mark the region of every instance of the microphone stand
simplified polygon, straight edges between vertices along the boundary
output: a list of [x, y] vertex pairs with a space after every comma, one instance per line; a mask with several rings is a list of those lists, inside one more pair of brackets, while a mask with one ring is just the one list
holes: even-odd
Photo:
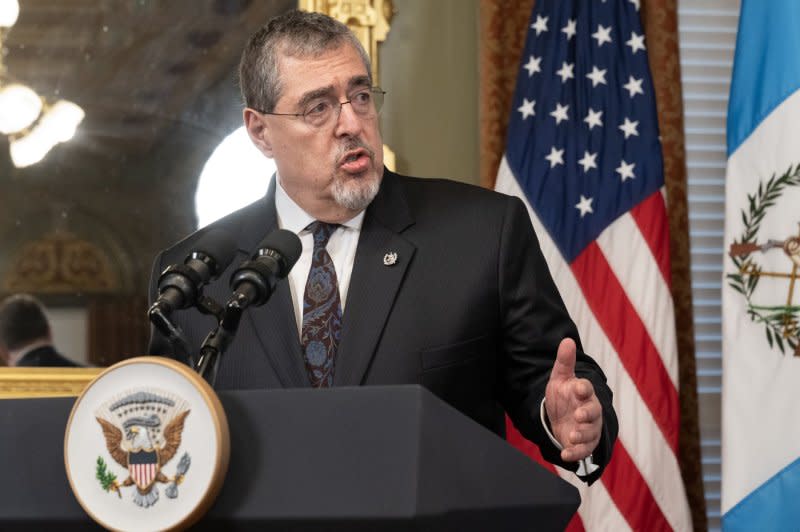
[[154, 304], [148, 311], [149, 320], [158, 330], [162, 334], [167, 338], [173, 349], [175, 358], [188, 365], [193, 366], [195, 363], [194, 358], [191, 354], [191, 349], [185, 337], [181, 328], [173, 323], [168, 316], [168, 312], [160, 305]]
[[213, 388], [217, 375], [221, 358], [233, 340], [238, 329], [242, 314], [249, 304], [249, 299], [245, 294], [237, 293], [226, 305], [221, 314], [217, 328], [208, 334], [200, 349], [200, 354], [194, 368]]
[[[148, 311], [148, 317], [150, 321], [169, 341], [173, 349], [173, 357], [193, 368], [197, 367], [198, 362], [191, 353], [191, 348], [181, 328], [170, 319], [172, 311], [171, 307], [155, 302]], [[197, 300], [196, 306], [201, 313], [215, 316], [218, 321], [222, 320], [224, 310], [220, 304], [206, 296], [200, 295]]]

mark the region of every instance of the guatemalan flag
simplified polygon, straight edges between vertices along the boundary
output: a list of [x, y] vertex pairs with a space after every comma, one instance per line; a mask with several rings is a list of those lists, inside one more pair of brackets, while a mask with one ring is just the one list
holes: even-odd
[[800, 3], [796, 0], [742, 0], [727, 123], [728, 166], [726, 180], [726, 210], [723, 294], [723, 362], [722, 521], [724, 530], [798, 530], [800, 526], [800, 350], [798, 346], [798, 319], [800, 315], [800, 89]]
[[[679, 404], [677, 348], [670, 285], [669, 239], [664, 192], [664, 180], [653, 88], [637, 0], [537, 0], [531, 18], [516, 85], [506, 147], [495, 188], [520, 197], [525, 201], [551, 271], [569, 311], [579, 327], [584, 349], [598, 361], [608, 377], [621, 427], [612, 460], [600, 480], [588, 488], [569, 472], [558, 470], [559, 474], [579, 487], [583, 501], [572, 529], [607, 530], [691, 530], [692, 524], [678, 461]], [[525, 447], [511, 431], [510, 439]]]

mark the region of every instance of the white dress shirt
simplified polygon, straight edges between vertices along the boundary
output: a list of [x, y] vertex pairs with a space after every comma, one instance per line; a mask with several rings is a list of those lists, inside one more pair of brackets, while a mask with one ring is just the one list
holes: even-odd
[[[278, 178], [276, 185], [275, 202], [279, 227], [293, 232], [299, 236], [302, 246], [302, 254], [290, 272], [288, 277], [299, 336], [302, 330], [303, 300], [307, 280], [311, 266], [313, 247], [313, 235], [305, 228], [316, 220], [292, 200], [282, 187]], [[354, 263], [359, 236], [364, 217], [364, 210], [358, 215], [342, 224], [332, 234], [326, 248], [333, 262], [337, 277], [342, 308], [344, 312], [349, 284]]]

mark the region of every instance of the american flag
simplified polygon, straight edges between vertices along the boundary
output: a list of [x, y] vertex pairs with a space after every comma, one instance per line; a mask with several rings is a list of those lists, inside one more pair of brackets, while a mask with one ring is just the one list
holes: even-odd
[[[665, 203], [663, 169], [653, 88], [639, 13], [639, 0], [536, 0], [518, 74], [507, 137], [506, 150], [498, 175], [496, 189], [519, 196], [525, 201], [554, 279], [579, 330], [585, 351], [596, 359], [608, 377], [621, 427], [612, 460], [599, 481], [588, 488], [570, 472], [557, 471], [580, 488], [583, 501], [571, 528], [595, 530], [691, 530], [692, 523], [678, 461], [679, 404], [677, 351], [670, 283], [669, 238]], [[508, 438], [523, 448], [531, 449], [513, 430]]]

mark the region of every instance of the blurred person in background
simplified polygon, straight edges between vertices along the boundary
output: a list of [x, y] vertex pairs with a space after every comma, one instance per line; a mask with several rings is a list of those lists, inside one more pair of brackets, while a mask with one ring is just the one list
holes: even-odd
[[51, 328], [42, 303], [33, 296], [25, 294], [18, 294], [7, 297], [0, 304], [0, 358], [6, 366], [15, 367], [79, 367], [80, 365], [65, 357], [58, 352], [53, 345]]

